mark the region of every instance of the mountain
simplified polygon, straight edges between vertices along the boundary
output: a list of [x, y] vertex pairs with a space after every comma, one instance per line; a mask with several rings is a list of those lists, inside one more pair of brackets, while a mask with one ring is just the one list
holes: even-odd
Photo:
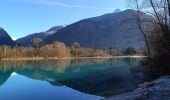
[[[132, 46], [136, 48], [140, 48], [145, 45], [144, 44], [142, 41], [139, 41], [141, 36], [140, 31], [137, 26], [137, 21], [135, 20], [130, 20], [135, 18], [134, 15], [134, 14], [138, 13], [135, 10], [130, 9], [123, 11], [119, 11], [112, 13], [111, 13], [96, 17], [85, 19], [82, 20], [67, 26], [59, 30], [53, 34], [48, 36], [44, 39], [44, 42], [47, 44], [53, 43], [55, 41], [60, 41], [65, 43], [68, 45], [69, 45], [75, 42], [79, 42], [82, 48], [83, 47], [102, 48], [108, 48], [112, 47], [121, 48], [127, 48], [128, 46]], [[147, 15], [142, 13], [141, 12], [141, 16], [145, 18], [149, 17], [151, 17]]]
[[35, 38], [39, 38], [44, 39], [48, 36], [51, 35], [56, 32], [62, 28], [64, 27], [62, 26], [56, 26], [49, 29], [49, 30], [45, 32], [35, 33], [31, 34], [27, 36], [16, 40], [16, 42], [21, 44], [25, 46], [32, 46], [33, 44], [33, 39]]
[[16, 44], [8, 34], [4, 29], [0, 27], [0, 45], [6, 45], [11, 46], [15, 46]]

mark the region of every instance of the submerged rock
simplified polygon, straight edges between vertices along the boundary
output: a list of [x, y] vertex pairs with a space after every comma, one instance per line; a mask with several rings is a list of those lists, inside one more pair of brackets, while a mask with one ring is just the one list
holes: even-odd
[[105, 99], [108, 100], [170, 100], [170, 76], [165, 76], [163, 77], [162, 77], [152, 82], [146, 84], [145, 83], [143, 87], [137, 89], [132, 92], [127, 93], [111, 97], [112, 98]]

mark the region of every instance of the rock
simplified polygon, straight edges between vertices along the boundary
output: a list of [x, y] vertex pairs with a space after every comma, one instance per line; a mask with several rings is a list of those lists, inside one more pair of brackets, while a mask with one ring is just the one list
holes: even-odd
[[142, 87], [148, 84], [150, 84], [150, 82], [144, 82], [144, 83], [137, 85], [140, 87]]
[[137, 89], [132, 92], [127, 93], [119, 95], [114, 96], [110, 98], [105, 99], [108, 100], [170, 100], [170, 76], [165, 76], [163, 77], [162, 77], [152, 82], [146, 84], [142, 87]]

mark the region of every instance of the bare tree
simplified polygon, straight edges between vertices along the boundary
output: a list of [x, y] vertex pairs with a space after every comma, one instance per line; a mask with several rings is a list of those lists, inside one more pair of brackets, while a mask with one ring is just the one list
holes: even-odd
[[[141, 31], [141, 32], [143, 35], [144, 40], [146, 44], [147, 49], [149, 58], [153, 58], [150, 60], [152, 61], [151, 64], [158, 66], [160, 66], [157, 68], [162, 70], [161, 74], [167, 71], [169, 75], [169, 72], [170, 68], [167, 67], [163, 68], [165, 66], [170, 66], [170, 64], [168, 60], [170, 59], [170, 0], [128, 0], [130, 7], [137, 10], [137, 15], [136, 13], [138, 24], [138, 26]], [[150, 33], [146, 33], [144, 30], [143, 25], [142, 23], [146, 23], [146, 22], [150, 24], [153, 27], [150, 27], [149, 32]], [[153, 18], [150, 19], [143, 19], [141, 15], [143, 14], [147, 14]]]
[[72, 45], [72, 48], [75, 49], [76, 57], [77, 59], [78, 53], [78, 49], [80, 48], [80, 44], [78, 42], [74, 42]]
[[41, 38], [34, 38], [33, 41], [35, 47], [38, 48], [40, 47], [43, 41]]
[[39, 50], [43, 40], [40, 38], [35, 38], [34, 37], [33, 42], [35, 49], [35, 51], [34, 56], [38, 56], [39, 54]]

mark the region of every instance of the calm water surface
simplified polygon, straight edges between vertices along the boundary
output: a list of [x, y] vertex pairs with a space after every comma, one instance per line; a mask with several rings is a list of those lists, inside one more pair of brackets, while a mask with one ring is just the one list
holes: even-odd
[[140, 70], [142, 66], [140, 64], [143, 58], [116, 58], [112, 59], [91, 59], [69, 60], [54, 60], [32, 61], [0, 61], [0, 100], [97, 100], [102, 98], [108, 96], [133, 90], [140, 84], [148, 80], [147, 74]]

